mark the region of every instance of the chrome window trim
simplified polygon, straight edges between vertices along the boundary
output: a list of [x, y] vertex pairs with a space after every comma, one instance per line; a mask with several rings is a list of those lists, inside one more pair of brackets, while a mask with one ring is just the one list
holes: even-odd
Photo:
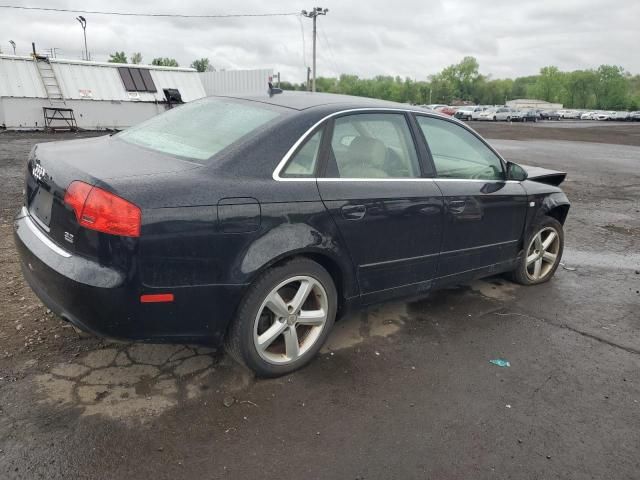
[[287, 181], [310, 182], [470, 182], [493, 183], [501, 183], [518, 184], [522, 182], [516, 180], [512, 180], [470, 179], [433, 178], [330, 178], [318, 177], [298, 178], [292, 177], [290, 178], [275, 178], [276, 181]]
[[24, 206], [22, 209], [22, 213], [25, 219], [25, 223], [34, 235], [44, 244], [57, 254], [65, 258], [71, 258], [72, 255], [58, 246], [43, 234], [41, 230], [35, 224], [28, 213], [27, 209]]
[[[446, 121], [452, 121], [477, 134], [475, 131], [462, 122], [454, 118], [443, 118], [441, 115], [426, 111], [413, 109], [408, 109], [384, 107], [364, 107], [337, 111], [325, 116], [317, 122], [304, 133], [300, 137], [287, 152], [278, 164], [272, 174], [273, 180], [287, 182], [293, 181], [298, 182], [385, 182], [432, 182], [436, 181], [455, 182], [480, 182], [521, 183], [520, 181], [512, 180], [457, 179], [431, 177], [433, 178], [418, 177], [396, 178], [336, 178], [314, 177], [281, 177], [280, 174], [288, 162], [300, 146], [312, 133], [316, 128], [329, 119], [339, 115], [360, 112], [381, 112], [412, 113], [424, 115]], [[490, 150], [503, 162], [505, 161], [493, 148], [489, 146]]]
[[519, 181], [513, 180], [505, 180], [463, 179], [437, 178], [309, 178], [307, 179], [301, 179], [307, 181], [330, 182], [341, 182], [345, 181], [364, 182], [469, 182], [492, 183], [520, 183]]

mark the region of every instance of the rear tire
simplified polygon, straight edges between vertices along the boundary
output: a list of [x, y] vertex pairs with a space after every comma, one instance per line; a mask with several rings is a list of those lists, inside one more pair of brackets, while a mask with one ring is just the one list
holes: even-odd
[[234, 360], [252, 370], [260, 377], [276, 377], [290, 373], [306, 365], [317, 353], [324, 343], [335, 321], [337, 306], [337, 291], [331, 275], [320, 265], [306, 258], [297, 258], [265, 271], [249, 288], [238, 310], [236, 317], [227, 334], [225, 349]]
[[516, 269], [510, 273], [510, 278], [515, 282], [524, 285], [535, 285], [549, 281], [557, 269], [561, 260], [564, 244], [564, 238], [563, 227], [556, 219], [546, 216], [535, 227], [525, 242], [523, 252]]

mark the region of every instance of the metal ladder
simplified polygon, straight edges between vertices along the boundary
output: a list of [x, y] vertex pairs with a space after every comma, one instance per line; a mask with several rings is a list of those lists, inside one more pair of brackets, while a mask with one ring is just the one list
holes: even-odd
[[48, 59], [37, 58], [35, 61], [48, 98], [52, 106], [66, 103], [56, 76], [54, 71]]

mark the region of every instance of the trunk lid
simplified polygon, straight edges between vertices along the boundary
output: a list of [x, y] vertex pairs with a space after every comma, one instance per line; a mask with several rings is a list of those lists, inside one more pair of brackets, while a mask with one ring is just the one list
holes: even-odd
[[158, 174], [175, 173], [185, 170], [199, 167], [199, 165], [128, 144], [108, 136], [94, 138], [37, 144], [29, 156], [26, 172], [25, 205], [32, 219], [48, 237], [67, 251], [99, 260], [103, 264], [118, 263], [118, 254], [124, 244], [131, 246], [137, 239], [110, 235], [80, 227], [73, 211], [64, 201], [66, 190], [72, 181], [79, 180], [118, 194], [111, 186], [113, 180], [120, 178]]

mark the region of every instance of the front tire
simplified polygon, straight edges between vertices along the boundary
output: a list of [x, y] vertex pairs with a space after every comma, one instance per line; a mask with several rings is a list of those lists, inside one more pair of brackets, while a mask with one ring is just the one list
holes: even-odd
[[276, 377], [290, 373], [306, 365], [317, 353], [324, 343], [335, 321], [337, 306], [337, 292], [331, 276], [322, 266], [306, 258], [298, 258], [267, 270], [251, 285], [240, 306], [235, 319], [228, 332], [225, 347], [230, 356], [262, 377]]
[[524, 250], [517, 267], [510, 275], [512, 280], [523, 285], [534, 285], [544, 283], [551, 279], [558, 267], [563, 253], [564, 239], [563, 227], [557, 220], [551, 217], [545, 217], [536, 225], [532, 233], [526, 241]]

